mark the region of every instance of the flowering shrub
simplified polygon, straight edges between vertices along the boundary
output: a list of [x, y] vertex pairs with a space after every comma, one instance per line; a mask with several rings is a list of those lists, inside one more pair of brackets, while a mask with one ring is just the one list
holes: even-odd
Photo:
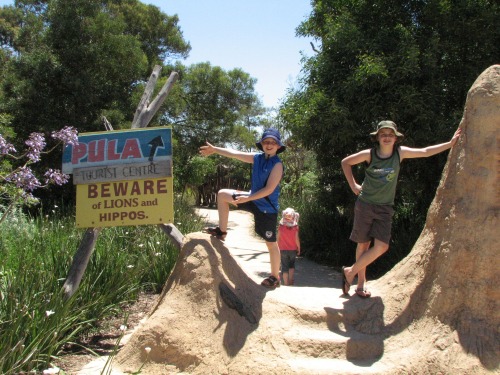
[[[65, 184], [70, 177], [57, 169], [48, 169], [44, 174], [42, 183], [29, 166], [41, 160], [41, 155], [50, 153], [61, 143], [65, 145], [78, 145], [78, 134], [75, 128], [67, 126], [60, 130], [51, 134], [52, 138], [59, 142], [49, 150], [45, 152], [46, 142], [44, 134], [33, 132], [25, 142], [27, 149], [21, 155], [15, 155], [17, 151], [14, 146], [10, 143], [0, 134], [0, 200], [7, 202], [7, 207], [0, 216], [0, 223], [3, 221], [15, 205], [28, 205], [36, 203], [37, 199], [31, 194], [35, 189], [47, 187], [52, 184], [59, 185]], [[9, 160], [19, 161], [20, 165], [14, 168]]]

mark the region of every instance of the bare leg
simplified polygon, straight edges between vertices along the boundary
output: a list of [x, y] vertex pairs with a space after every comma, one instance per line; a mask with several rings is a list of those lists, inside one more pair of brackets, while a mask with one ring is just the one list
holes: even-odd
[[266, 242], [266, 245], [268, 249], [270, 255], [271, 271], [272, 276], [277, 277], [275, 278], [279, 280], [279, 274], [281, 259], [279, 247], [278, 248], [277, 242]]
[[289, 283], [286, 285], [294, 285], [294, 273], [295, 269], [294, 268], [290, 268], [289, 271]]
[[[365, 242], [363, 243], [359, 243], [357, 244], [356, 253], [356, 261], [358, 261], [361, 256], [368, 250], [371, 242]], [[357, 274], [358, 279], [357, 282], [357, 287], [360, 288], [364, 287], [364, 284], [366, 280], [366, 267], [365, 267], [361, 269], [360, 269]]]
[[285, 285], [289, 285], [289, 276], [288, 272], [284, 272], [282, 273], [284, 284]]
[[[361, 271], [364, 273], [366, 269], [366, 267], [387, 251], [390, 245], [379, 240], [375, 239], [373, 247], [369, 248], [368, 250], [364, 251], [356, 261], [351, 267], [346, 267], [344, 270], [347, 280], [351, 284], [353, 281], [355, 276]], [[365, 274], [363, 274], [363, 284], [365, 281]]]
[[227, 231], [229, 211], [229, 203], [233, 201], [232, 195], [234, 190], [228, 189], [219, 190], [217, 198], [217, 204], [219, 219], [219, 227], [223, 233]]

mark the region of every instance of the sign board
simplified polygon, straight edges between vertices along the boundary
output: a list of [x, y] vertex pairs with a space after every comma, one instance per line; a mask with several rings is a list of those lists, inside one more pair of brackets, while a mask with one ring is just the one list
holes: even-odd
[[139, 129], [106, 132], [86, 133], [80, 134], [78, 138], [79, 144], [75, 146], [69, 145], [65, 148], [63, 153], [62, 172], [68, 174], [72, 174], [75, 168], [94, 168], [98, 169], [112, 165], [129, 164], [135, 163], [142, 164], [168, 162], [172, 162], [171, 128], [163, 127]]
[[73, 168], [73, 182], [75, 185], [82, 184], [86, 184], [107, 181], [131, 180], [151, 178], [172, 177], [172, 168], [170, 159], [159, 163], [148, 162], [150, 163], [143, 163], [123, 164], [99, 167], [79, 168]]
[[63, 173], [73, 173], [73, 181], [77, 185], [76, 206], [76, 227], [108, 227], [115, 226], [160, 224], [173, 222], [173, 189], [171, 128], [149, 128], [107, 132], [83, 133], [78, 136], [79, 144], [75, 146], [70, 145], [65, 148], [63, 155]]
[[76, 208], [76, 225], [81, 228], [92, 227], [130, 226], [169, 223], [173, 222], [174, 217], [173, 206], [173, 177], [164, 177], [166, 178], [148, 179], [129, 181], [116, 181], [77, 185]]

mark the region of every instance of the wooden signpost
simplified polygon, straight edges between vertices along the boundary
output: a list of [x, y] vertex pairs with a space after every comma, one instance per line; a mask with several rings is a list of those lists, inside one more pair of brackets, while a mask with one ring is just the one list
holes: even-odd
[[[150, 101], [161, 70], [161, 66], [155, 66], [147, 84], [143, 95], [135, 113], [131, 128], [135, 130], [88, 133], [79, 137], [80, 145], [66, 149], [63, 158], [63, 173], [73, 173], [73, 181], [77, 186], [77, 226], [88, 228], [84, 234], [62, 289], [65, 299], [70, 298], [78, 288], [102, 227], [125, 225], [138, 225], [157, 224], [169, 237], [177, 248], [181, 248], [184, 237], [173, 224], [173, 188], [171, 128], [155, 128], [145, 129], [164, 101], [178, 77], [177, 73], [173, 72], [154, 100]], [[111, 124], [104, 118], [106, 130], [112, 130]]]

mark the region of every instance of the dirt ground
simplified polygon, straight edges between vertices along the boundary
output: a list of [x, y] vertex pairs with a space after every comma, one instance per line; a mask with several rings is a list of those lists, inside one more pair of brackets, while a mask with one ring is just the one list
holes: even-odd
[[[125, 307], [120, 315], [101, 322], [94, 332], [83, 338], [74, 345], [69, 345], [59, 356], [54, 364], [69, 375], [85, 375], [85, 366], [111, 355], [117, 349], [121, 349], [126, 343], [136, 328], [141, 325], [158, 301], [159, 295], [142, 293], [136, 302]], [[233, 211], [230, 216], [229, 229], [230, 236], [226, 240], [227, 247], [231, 249], [231, 254], [245, 269], [249, 276], [258, 284], [263, 277], [267, 276], [267, 271], [269, 267], [269, 257], [263, 241], [253, 234], [253, 222], [252, 215], [243, 211]], [[313, 288], [317, 290], [333, 292], [332, 286], [339, 287], [341, 278], [339, 271], [311, 261], [302, 257], [297, 257], [295, 287]], [[215, 225], [217, 220], [217, 211], [213, 209], [198, 209], [197, 214], [205, 220], [206, 225]], [[123, 333], [120, 329], [124, 322], [124, 318], [128, 313], [127, 329]], [[289, 294], [282, 293], [277, 297], [284, 300], [289, 299]], [[118, 341], [124, 333], [124, 336], [116, 346]], [[281, 288], [283, 292], [285, 288]]]

